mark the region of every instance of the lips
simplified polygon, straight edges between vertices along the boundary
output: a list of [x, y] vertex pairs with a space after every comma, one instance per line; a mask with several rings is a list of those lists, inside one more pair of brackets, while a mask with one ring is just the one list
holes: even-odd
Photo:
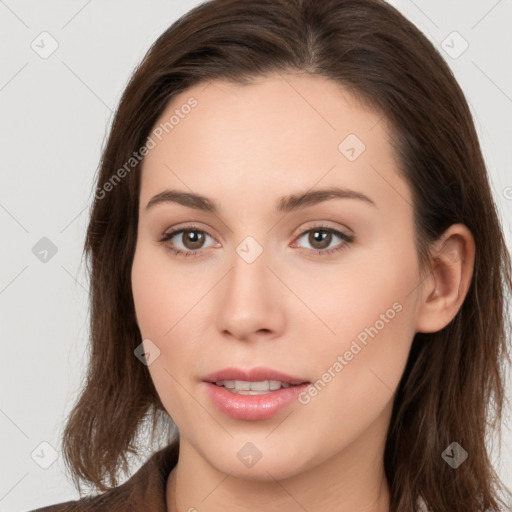
[[234, 419], [249, 421], [265, 420], [269, 419], [293, 405], [297, 406], [297, 396], [310, 384], [307, 380], [300, 377], [292, 376], [270, 368], [259, 367], [245, 370], [237, 368], [227, 368], [208, 375], [203, 379], [206, 393], [220, 412]]
[[308, 380], [300, 377], [292, 376], [270, 368], [262, 367], [257, 367], [250, 369], [230, 368], [226, 368], [208, 375], [203, 378], [203, 381], [213, 383], [221, 381], [246, 381], [250, 382], [273, 381], [277, 381], [291, 385], [291, 386], [309, 383]]

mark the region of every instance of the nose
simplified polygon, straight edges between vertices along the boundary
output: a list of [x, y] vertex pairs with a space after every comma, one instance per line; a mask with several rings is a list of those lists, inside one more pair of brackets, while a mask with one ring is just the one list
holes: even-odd
[[224, 337], [229, 336], [236, 340], [247, 341], [259, 339], [273, 339], [281, 336], [285, 327], [285, 311], [287, 298], [285, 285], [276, 277], [275, 269], [270, 270], [265, 251], [254, 261], [248, 262], [242, 257], [235, 253], [232, 266], [224, 279], [219, 291], [220, 296], [218, 302], [217, 327]]

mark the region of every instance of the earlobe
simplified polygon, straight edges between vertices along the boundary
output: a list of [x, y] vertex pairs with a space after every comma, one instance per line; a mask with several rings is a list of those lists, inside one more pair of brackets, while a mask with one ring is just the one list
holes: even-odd
[[471, 283], [474, 266], [475, 244], [473, 236], [468, 228], [462, 224], [455, 224], [449, 227], [438, 240], [432, 245], [431, 254], [432, 265], [428, 276], [424, 279], [420, 288], [420, 303], [418, 311], [416, 331], [424, 333], [436, 332], [448, 325], [456, 315], [463, 303]]

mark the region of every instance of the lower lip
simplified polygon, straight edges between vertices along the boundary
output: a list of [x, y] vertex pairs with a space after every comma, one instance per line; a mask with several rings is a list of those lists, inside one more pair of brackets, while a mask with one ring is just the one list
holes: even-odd
[[309, 385], [306, 383], [281, 389], [260, 395], [243, 395], [230, 392], [225, 388], [209, 382], [205, 382], [209, 394], [212, 400], [215, 404], [223, 413], [232, 418], [236, 419], [253, 421], [258, 420], [264, 420], [272, 417], [277, 414], [291, 404], [304, 389]]

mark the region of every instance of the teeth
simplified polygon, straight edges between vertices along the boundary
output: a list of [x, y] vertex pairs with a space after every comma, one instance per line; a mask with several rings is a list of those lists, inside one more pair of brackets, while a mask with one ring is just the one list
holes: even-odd
[[[251, 387], [252, 383], [247, 381], [234, 381], [234, 386], [237, 391], [247, 391], [251, 390]], [[258, 389], [253, 389], [256, 390]]]
[[[259, 382], [246, 382], [245, 384], [250, 387], [248, 388], [252, 391], [269, 391], [270, 387], [269, 386], [269, 381], [261, 381]], [[236, 390], [240, 389], [236, 384]], [[242, 383], [244, 381], [238, 381]], [[241, 388], [244, 389], [248, 389], [246, 388]]]
[[275, 390], [280, 389], [280, 388], [282, 384], [280, 381], [276, 381], [272, 380], [273, 381], [269, 381], [269, 386], [270, 390]]
[[273, 380], [258, 381], [254, 382], [235, 380], [237, 381], [229, 380], [216, 381], [217, 386], [222, 386], [232, 392], [240, 394], [250, 395], [265, 394], [270, 391], [274, 391], [283, 388], [289, 388], [291, 384]]

